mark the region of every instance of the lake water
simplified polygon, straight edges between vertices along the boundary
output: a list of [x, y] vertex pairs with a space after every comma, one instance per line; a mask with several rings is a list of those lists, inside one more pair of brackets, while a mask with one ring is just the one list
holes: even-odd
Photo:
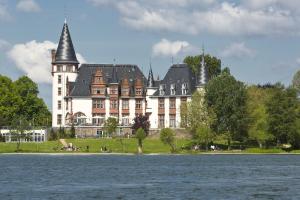
[[90, 155], [0, 155], [0, 200], [13, 199], [78, 199], [82, 200], [89, 199], [134, 199], [138, 200], [147, 199], [300, 199], [300, 156], [294, 155], [208, 155], [182, 156], [174, 155], [152, 156], [148, 155], [144, 156]]

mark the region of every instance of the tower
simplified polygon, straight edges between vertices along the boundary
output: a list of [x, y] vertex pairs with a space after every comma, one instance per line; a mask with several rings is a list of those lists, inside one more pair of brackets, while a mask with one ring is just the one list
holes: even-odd
[[51, 50], [52, 58], [52, 127], [56, 127], [65, 126], [65, 121], [67, 114], [72, 114], [71, 106], [70, 105], [68, 96], [69, 82], [74, 82], [77, 76], [79, 63], [76, 56], [68, 26], [66, 20], [65, 20], [58, 45], [57, 50]]
[[204, 47], [202, 50], [202, 54], [200, 64], [200, 68], [198, 72], [197, 81], [197, 89], [199, 90], [203, 90], [205, 85], [207, 84], [208, 80], [208, 73], [207, 66], [205, 62], [205, 60]]

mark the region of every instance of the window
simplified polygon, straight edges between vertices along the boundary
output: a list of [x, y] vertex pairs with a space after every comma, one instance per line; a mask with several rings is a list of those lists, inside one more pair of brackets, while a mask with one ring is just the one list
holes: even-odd
[[63, 115], [59, 114], [57, 116], [57, 124], [60, 125], [62, 124], [62, 116]]
[[68, 110], [68, 99], [66, 99], [66, 110]]
[[97, 108], [104, 109], [105, 107], [105, 100], [99, 99], [93, 99], [93, 108]]
[[122, 91], [121, 89], [122, 96], [129, 96], [129, 88], [122, 88]]
[[169, 116], [170, 120], [169, 118], [170, 125], [168, 125], [172, 128], [175, 128], [176, 126], [176, 116], [175, 115], [171, 115]]
[[62, 72], [63, 70], [63, 66], [59, 65], [57, 65], [57, 72]]
[[61, 101], [59, 99], [58, 104], [58, 110], [61, 110]]
[[142, 88], [136, 88], [136, 95], [138, 96], [142, 95]]
[[79, 125], [86, 124], [86, 118], [85, 114], [84, 114], [80, 112], [78, 113], [76, 113], [75, 116], [74, 120], [75, 124]]
[[61, 96], [62, 94], [61, 87], [58, 87], [58, 96]]
[[176, 91], [175, 88], [175, 84], [171, 84], [170, 91], [171, 95], [175, 95]]
[[104, 95], [105, 93], [105, 88], [93, 88], [92, 90], [92, 94], [97, 95]]
[[113, 109], [117, 109], [118, 107], [117, 100], [110, 100], [110, 108]]
[[183, 83], [182, 86], [182, 95], [186, 95], [188, 90], [187, 84], [185, 83]]
[[95, 125], [102, 126], [105, 122], [105, 114], [93, 114], [92, 122], [94, 126]]
[[69, 65], [66, 66], [66, 71], [69, 72], [73, 72], [73, 66]]
[[110, 94], [114, 94], [112, 95], [118, 94], [118, 90], [117, 87], [111, 87], [110, 90]]
[[174, 98], [170, 98], [170, 102], [169, 107], [171, 109], [175, 109], [176, 107], [176, 99]]
[[159, 128], [164, 128], [165, 125], [164, 124], [165, 122], [164, 115], [159, 115], [158, 118], [159, 119], [158, 124]]
[[164, 95], [165, 93], [165, 85], [161, 84], [160, 86], [159, 84], [159, 95]]
[[129, 125], [129, 115], [122, 115], [122, 125], [126, 125], [125, 126]]
[[164, 98], [159, 98], [159, 109], [164, 109]]
[[122, 109], [129, 109], [129, 100], [125, 99], [123, 99], [122, 102]]
[[61, 75], [58, 75], [58, 84], [61, 84]]
[[136, 100], [136, 109], [142, 109], [142, 100]]

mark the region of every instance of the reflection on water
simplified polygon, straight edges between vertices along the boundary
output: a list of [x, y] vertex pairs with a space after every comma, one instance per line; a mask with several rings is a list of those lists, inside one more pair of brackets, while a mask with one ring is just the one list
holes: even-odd
[[245, 199], [300, 199], [300, 156], [292, 155], [224, 155], [172, 156], [118, 156], [114, 155], [100, 156], [85, 156], [21, 155], [0, 155], [0, 199], [128, 199]]

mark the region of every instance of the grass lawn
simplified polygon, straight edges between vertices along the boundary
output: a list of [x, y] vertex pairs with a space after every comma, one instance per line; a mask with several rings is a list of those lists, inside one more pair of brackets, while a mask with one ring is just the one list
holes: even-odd
[[[26, 152], [39, 153], [43, 153], [58, 152], [54, 149], [60, 148], [61, 146], [62, 145], [58, 142], [60, 141], [46, 141], [48, 142], [38, 143], [32, 143], [34, 142], [26, 143], [21, 143], [20, 147], [21, 151], [19, 152]], [[17, 143], [0, 143], [0, 153], [11, 153], [16, 151]]]

